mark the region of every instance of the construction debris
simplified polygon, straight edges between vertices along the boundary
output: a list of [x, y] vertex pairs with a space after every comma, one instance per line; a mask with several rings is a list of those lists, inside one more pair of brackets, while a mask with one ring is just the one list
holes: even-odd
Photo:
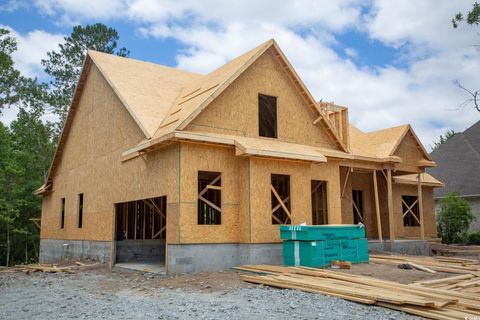
[[95, 266], [102, 264], [101, 262], [95, 263], [87, 264], [80, 262], [75, 262], [75, 265], [65, 266], [60, 267], [54, 264], [38, 264], [20, 265], [16, 265], [12, 267], [5, 267], [0, 269], [0, 273], [25, 272], [23, 273], [29, 274], [35, 272], [57, 273], [62, 272], [69, 273], [73, 273], [77, 270]]
[[433, 273], [437, 272], [456, 273], [475, 274], [480, 276], [480, 260], [449, 257], [433, 257], [415, 256], [383, 255], [370, 255], [370, 262], [378, 264], [387, 264], [396, 265], [407, 264], [417, 269], [427, 272]]
[[377, 305], [428, 318], [445, 320], [454, 319], [466, 319], [471, 316], [480, 316], [480, 294], [479, 290], [480, 276], [472, 274], [436, 280], [419, 282], [408, 285], [390, 281], [382, 280], [371, 277], [347, 274], [328, 270], [305, 267], [287, 267], [263, 265], [245, 265], [235, 269], [261, 274], [259, 275], [242, 275], [241, 279], [248, 282], [282, 288], [296, 289], [308, 292], [319, 293], [337, 297], [365, 304]]

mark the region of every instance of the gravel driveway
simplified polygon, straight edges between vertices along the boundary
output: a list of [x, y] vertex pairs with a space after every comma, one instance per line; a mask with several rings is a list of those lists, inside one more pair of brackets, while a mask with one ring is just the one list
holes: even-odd
[[[260, 286], [248, 285], [238, 280], [238, 275], [229, 271], [218, 277], [237, 277], [233, 280], [211, 286], [206, 282], [198, 282], [194, 275], [186, 276], [177, 279], [183, 283], [196, 282], [196, 286], [172, 286], [172, 278], [163, 278], [150, 274], [97, 270], [92, 270], [73, 274], [61, 273], [54, 274], [36, 273], [29, 275], [21, 273], [0, 273], [0, 319], [154, 319], [257, 319], [261, 320], [278, 319], [420, 319], [397, 311], [354, 303], [335, 298], [292, 290], [283, 290]], [[216, 274], [210, 274], [208, 278], [214, 278]]]

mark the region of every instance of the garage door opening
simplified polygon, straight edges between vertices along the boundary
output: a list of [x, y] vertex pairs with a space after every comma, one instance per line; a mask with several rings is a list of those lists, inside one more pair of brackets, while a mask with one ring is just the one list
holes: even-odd
[[116, 264], [124, 263], [138, 263], [148, 265], [160, 265], [164, 266], [165, 262], [166, 217], [166, 210], [167, 200], [165, 196], [115, 204], [116, 228], [115, 238], [116, 248]]

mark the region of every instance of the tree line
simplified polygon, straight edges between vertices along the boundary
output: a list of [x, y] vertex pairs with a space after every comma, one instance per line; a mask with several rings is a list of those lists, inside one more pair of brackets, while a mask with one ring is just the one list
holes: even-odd
[[128, 56], [129, 52], [126, 48], [118, 46], [119, 35], [117, 31], [100, 23], [83, 26], [75, 26], [70, 35], [65, 37], [57, 49], [47, 53], [47, 57], [41, 63], [48, 78], [46, 82], [24, 75], [16, 68], [12, 55], [17, 51], [17, 40], [7, 28], [0, 28], [0, 115], [8, 109], [19, 110], [14, 121], [7, 125], [0, 122], [0, 265], [9, 265], [37, 261], [39, 253], [39, 222], [41, 210], [41, 198], [32, 193], [43, 184], [49, 169], [59, 136], [64, 124], [79, 75], [88, 49], [124, 56]]

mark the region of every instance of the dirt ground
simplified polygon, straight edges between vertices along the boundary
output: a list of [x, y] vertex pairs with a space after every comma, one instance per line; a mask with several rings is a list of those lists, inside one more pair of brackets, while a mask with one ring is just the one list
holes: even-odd
[[[368, 306], [318, 294], [302, 292], [297, 290], [277, 289], [243, 282], [239, 276], [245, 272], [232, 270], [173, 275], [164, 275], [134, 271], [121, 268], [110, 269], [102, 264], [72, 273], [48, 273], [36, 272], [29, 275], [22, 272], [8, 273], [0, 273], [0, 319], [154, 319], [256, 319], [260, 320], [295, 319], [397, 319], [401, 320], [418, 318], [399, 312], [375, 306]], [[432, 274], [417, 270], [403, 270], [394, 265], [371, 264], [354, 264], [351, 270], [335, 270], [341, 272], [367, 276], [406, 283], [420, 280], [440, 278], [453, 275], [445, 273]], [[72, 265], [69, 261], [58, 264], [61, 266]]]

